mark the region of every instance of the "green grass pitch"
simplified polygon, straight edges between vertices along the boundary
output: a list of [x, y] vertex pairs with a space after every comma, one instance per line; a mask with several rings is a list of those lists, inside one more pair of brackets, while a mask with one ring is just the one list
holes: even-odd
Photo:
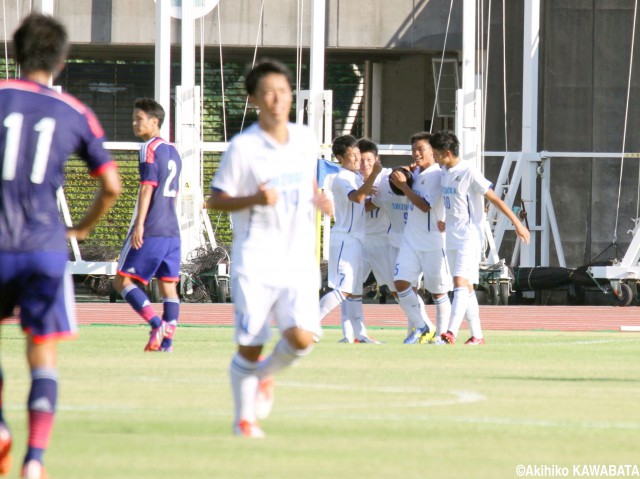
[[[177, 331], [174, 354], [142, 353], [148, 330], [141, 326], [83, 326], [78, 340], [59, 344], [60, 394], [53, 439], [45, 458], [51, 479], [236, 478], [310, 479], [315, 478], [439, 478], [490, 479], [516, 478], [516, 465], [640, 464], [640, 335], [632, 333], [488, 332], [486, 347], [402, 345], [403, 329], [376, 329], [371, 332], [386, 345], [339, 345], [340, 330], [329, 328], [311, 355], [276, 378], [276, 401], [271, 417], [261, 423], [267, 434], [266, 440], [249, 440], [231, 436], [231, 400], [226, 369], [234, 349], [231, 327], [182, 327]], [[14, 434], [14, 458], [18, 463], [24, 453], [26, 428], [24, 406], [29, 382], [24, 357], [24, 339], [18, 326], [3, 326], [1, 344], [5, 379], [4, 412]], [[17, 477], [17, 466], [9, 477]]]

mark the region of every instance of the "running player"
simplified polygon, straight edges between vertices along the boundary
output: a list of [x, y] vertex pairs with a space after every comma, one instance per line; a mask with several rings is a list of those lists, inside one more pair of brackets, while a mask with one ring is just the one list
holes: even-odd
[[484, 202], [485, 198], [510, 219], [514, 226], [517, 237], [525, 243], [529, 243], [530, 235], [528, 230], [505, 203], [491, 189], [492, 183], [483, 176], [481, 172], [468, 161], [462, 161], [459, 155], [459, 140], [452, 132], [441, 131], [431, 136], [429, 142], [433, 150], [433, 156], [442, 168], [441, 185], [446, 215], [442, 229], [446, 223], [446, 253], [454, 283], [454, 297], [447, 331], [442, 333], [441, 338], [449, 344], [454, 344], [462, 321], [466, 314], [473, 335], [464, 344], [475, 345], [485, 344], [479, 318], [479, 309], [474, 287], [478, 283], [482, 236], [482, 223], [484, 219]]
[[[444, 248], [444, 234], [438, 230], [437, 222], [445, 217], [440, 186], [441, 171], [439, 165], [435, 163], [429, 140], [431, 135], [424, 131], [411, 136], [411, 151], [415, 166], [412, 189], [407, 185], [406, 178], [401, 172], [395, 172], [390, 179], [407, 197], [411, 203], [401, 246], [397, 259], [394, 279], [400, 304], [408, 318], [410, 331], [404, 342], [410, 344], [425, 342], [433, 338], [438, 328], [442, 330], [449, 317], [450, 307], [448, 293], [451, 289], [451, 278], [447, 266]], [[422, 299], [412, 287], [422, 273], [425, 289], [431, 293], [436, 307], [436, 329], [428, 318]]]
[[[379, 161], [375, 162], [368, 177], [364, 182], [359, 172], [361, 159], [356, 140], [352, 135], [343, 135], [335, 139], [332, 145], [332, 151], [343, 167], [333, 180], [331, 190], [334, 203], [335, 222], [331, 230], [328, 272], [328, 284], [333, 290], [322, 297], [320, 301], [320, 319], [324, 318], [333, 309], [347, 299], [343, 321], [344, 342], [378, 343], [366, 335], [363, 318], [362, 305], [363, 283], [363, 244], [365, 233], [365, 200], [371, 193], [373, 185], [382, 168]], [[345, 322], [346, 318], [358, 321], [358, 335], [352, 339], [349, 334], [357, 334], [349, 328], [349, 322]]]
[[[151, 327], [150, 337], [144, 350], [170, 352], [174, 349], [172, 343], [179, 316], [179, 299], [177, 291], [181, 258], [180, 245], [180, 234], [176, 206], [182, 161], [175, 147], [158, 136], [166, 113], [161, 105], [149, 97], [135, 100], [133, 114], [133, 129], [135, 136], [144, 141], [139, 153], [140, 188], [131, 226], [120, 256], [116, 276], [113, 282], [114, 287], [131, 306]], [[163, 318], [158, 317], [146, 294], [133, 280], [147, 284], [156, 276], [163, 301]]]
[[[273, 401], [273, 374], [293, 364], [312, 350], [315, 339], [321, 334], [318, 313], [319, 270], [315, 254], [316, 206], [326, 214], [331, 213], [331, 203], [324, 196], [316, 194], [315, 173], [319, 143], [309, 128], [290, 123], [289, 118], [293, 99], [289, 70], [279, 62], [265, 61], [255, 66], [244, 80], [249, 100], [259, 110], [257, 122], [233, 139], [211, 184], [212, 191], [207, 203], [209, 208], [231, 212], [234, 229], [232, 252], [232, 286], [235, 314], [235, 338], [239, 348], [229, 367], [235, 414], [233, 426], [234, 434], [255, 438], [265, 437], [257, 421], [269, 415]], [[261, 358], [263, 346], [271, 337], [270, 320], [272, 313], [282, 336], [269, 357]]]
[[[98, 179], [99, 189], [94, 201], [78, 224], [66, 232], [67, 237], [86, 238], [96, 223], [114, 203], [120, 191], [120, 181], [115, 164], [103, 147], [103, 130], [93, 113], [83, 104], [69, 95], [58, 93], [47, 86], [63, 68], [68, 47], [66, 29], [51, 17], [33, 13], [25, 18], [13, 36], [15, 59], [22, 73], [22, 79], [0, 82], [0, 305], [0, 319], [12, 316], [16, 306], [20, 306], [20, 322], [26, 336], [26, 356], [31, 375], [31, 386], [27, 402], [28, 416], [28, 444], [20, 477], [32, 479], [44, 478], [43, 456], [50, 440], [58, 393], [56, 345], [58, 339], [73, 337], [77, 334], [73, 300], [74, 294], [70, 275], [65, 272], [68, 256], [65, 232], [56, 203], [56, 195], [64, 180], [64, 164], [71, 153], [76, 153], [86, 162], [92, 176]], [[11, 436], [3, 415], [1, 395], [3, 386], [2, 373], [0, 368], [0, 475], [7, 474], [11, 463], [10, 453]]]

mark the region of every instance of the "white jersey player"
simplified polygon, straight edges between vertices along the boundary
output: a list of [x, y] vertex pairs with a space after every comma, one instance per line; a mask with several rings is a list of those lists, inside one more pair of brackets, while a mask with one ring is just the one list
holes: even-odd
[[446, 252], [454, 283], [454, 296], [448, 328], [440, 337], [449, 344], [454, 344], [463, 318], [466, 316], [469, 322], [472, 336], [464, 344], [477, 345], [485, 343], [480, 325], [478, 304], [473, 285], [478, 282], [482, 228], [484, 217], [484, 198], [488, 200], [512, 221], [519, 239], [528, 244], [530, 235], [528, 230], [505, 203], [499, 198], [491, 188], [492, 184], [470, 162], [462, 161], [459, 155], [459, 141], [452, 132], [442, 131], [432, 135], [429, 141], [433, 150], [434, 158], [442, 168], [441, 185], [446, 215], [442, 228], [446, 227]]
[[[343, 167], [333, 180], [331, 187], [334, 204], [335, 221], [331, 231], [328, 272], [328, 284], [333, 290], [322, 297], [320, 301], [320, 315], [321, 319], [346, 299], [347, 314], [342, 316], [343, 325], [344, 342], [376, 342], [368, 337], [364, 325], [362, 308], [363, 276], [362, 254], [365, 231], [365, 199], [371, 192], [373, 184], [382, 168], [379, 162], [375, 162], [370, 176], [364, 181], [358, 172], [361, 160], [355, 137], [349, 135], [344, 135], [335, 139], [332, 145], [332, 151]], [[358, 327], [354, 330], [352, 325], [355, 320]]]
[[[318, 311], [319, 270], [315, 258], [315, 207], [330, 214], [330, 202], [323, 196], [316, 196], [315, 173], [318, 143], [308, 128], [288, 123], [293, 98], [288, 70], [281, 63], [270, 61], [258, 64], [247, 76], [245, 83], [250, 102], [259, 108], [258, 122], [233, 139], [211, 184], [212, 191], [207, 207], [232, 212], [234, 235], [232, 250], [232, 285], [235, 315], [235, 337], [239, 348], [230, 365], [230, 376], [235, 410], [234, 433], [246, 437], [263, 437], [264, 433], [256, 421], [269, 414], [273, 398], [273, 374], [290, 365], [309, 353], [320, 330]], [[273, 315], [282, 336], [269, 357], [261, 358], [262, 348], [271, 335], [270, 319]]]
[[[412, 189], [408, 186], [405, 175], [395, 172], [390, 179], [407, 197], [411, 203], [401, 246], [397, 257], [394, 276], [400, 304], [408, 318], [409, 333], [404, 342], [409, 345], [418, 342], [428, 342], [440, 328], [442, 333], [450, 313], [450, 304], [448, 294], [452, 286], [444, 249], [444, 234], [438, 230], [437, 222], [444, 217], [444, 210], [440, 184], [441, 173], [439, 165], [435, 163], [429, 141], [430, 133], [420, 132], [411, 137], [412, 156], [415, 163], [413, 174]], [[424, 275], [424, 287], [432, 294], [437, 312], [436, 324], [440, 327], [433, 328], [419, 297], [411, 287], [420, 275]]]

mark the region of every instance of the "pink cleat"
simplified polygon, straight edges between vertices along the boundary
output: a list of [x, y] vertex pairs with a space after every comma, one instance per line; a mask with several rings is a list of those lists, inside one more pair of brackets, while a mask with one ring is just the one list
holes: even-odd
[[483, 338], [477, 338], [473, 336], [467, 340], [464, 344], [467, 345], [485, 345], [485, 339]]
[[12, 459], [10, 453], [12, 442], [11, 436], [9, 431], [4, 424], [0, 424], [0, 475], [4, 475], [8, 474], [12, 464]]
[[48, 477], [45, 469], [43, 465], [39, 462], [35, 460], [31, 460], [25, 464], [24, 464], [20, 478], [25, 479], [47, 479]]
[[264, 438], [266, 435], [257, 423], [258, 422], [251, 423], [245, 420], [241, 420], [236, 424], [234, 426], [234, 435], [250, 438]]
[[456, 339], [454, 335], [449, 331], [441, 334], [441, 339], [448, 344], [454, 345], [456, 341]]

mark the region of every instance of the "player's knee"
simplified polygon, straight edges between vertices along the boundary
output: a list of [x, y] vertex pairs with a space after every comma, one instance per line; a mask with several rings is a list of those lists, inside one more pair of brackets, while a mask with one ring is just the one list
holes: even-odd
[[292, 348], [298, 351], [305, 351], [313, 347], [315, 343], [315, 336], [313, 333], [297, 328], [291, 328], [287, 330], [282, 334]]

